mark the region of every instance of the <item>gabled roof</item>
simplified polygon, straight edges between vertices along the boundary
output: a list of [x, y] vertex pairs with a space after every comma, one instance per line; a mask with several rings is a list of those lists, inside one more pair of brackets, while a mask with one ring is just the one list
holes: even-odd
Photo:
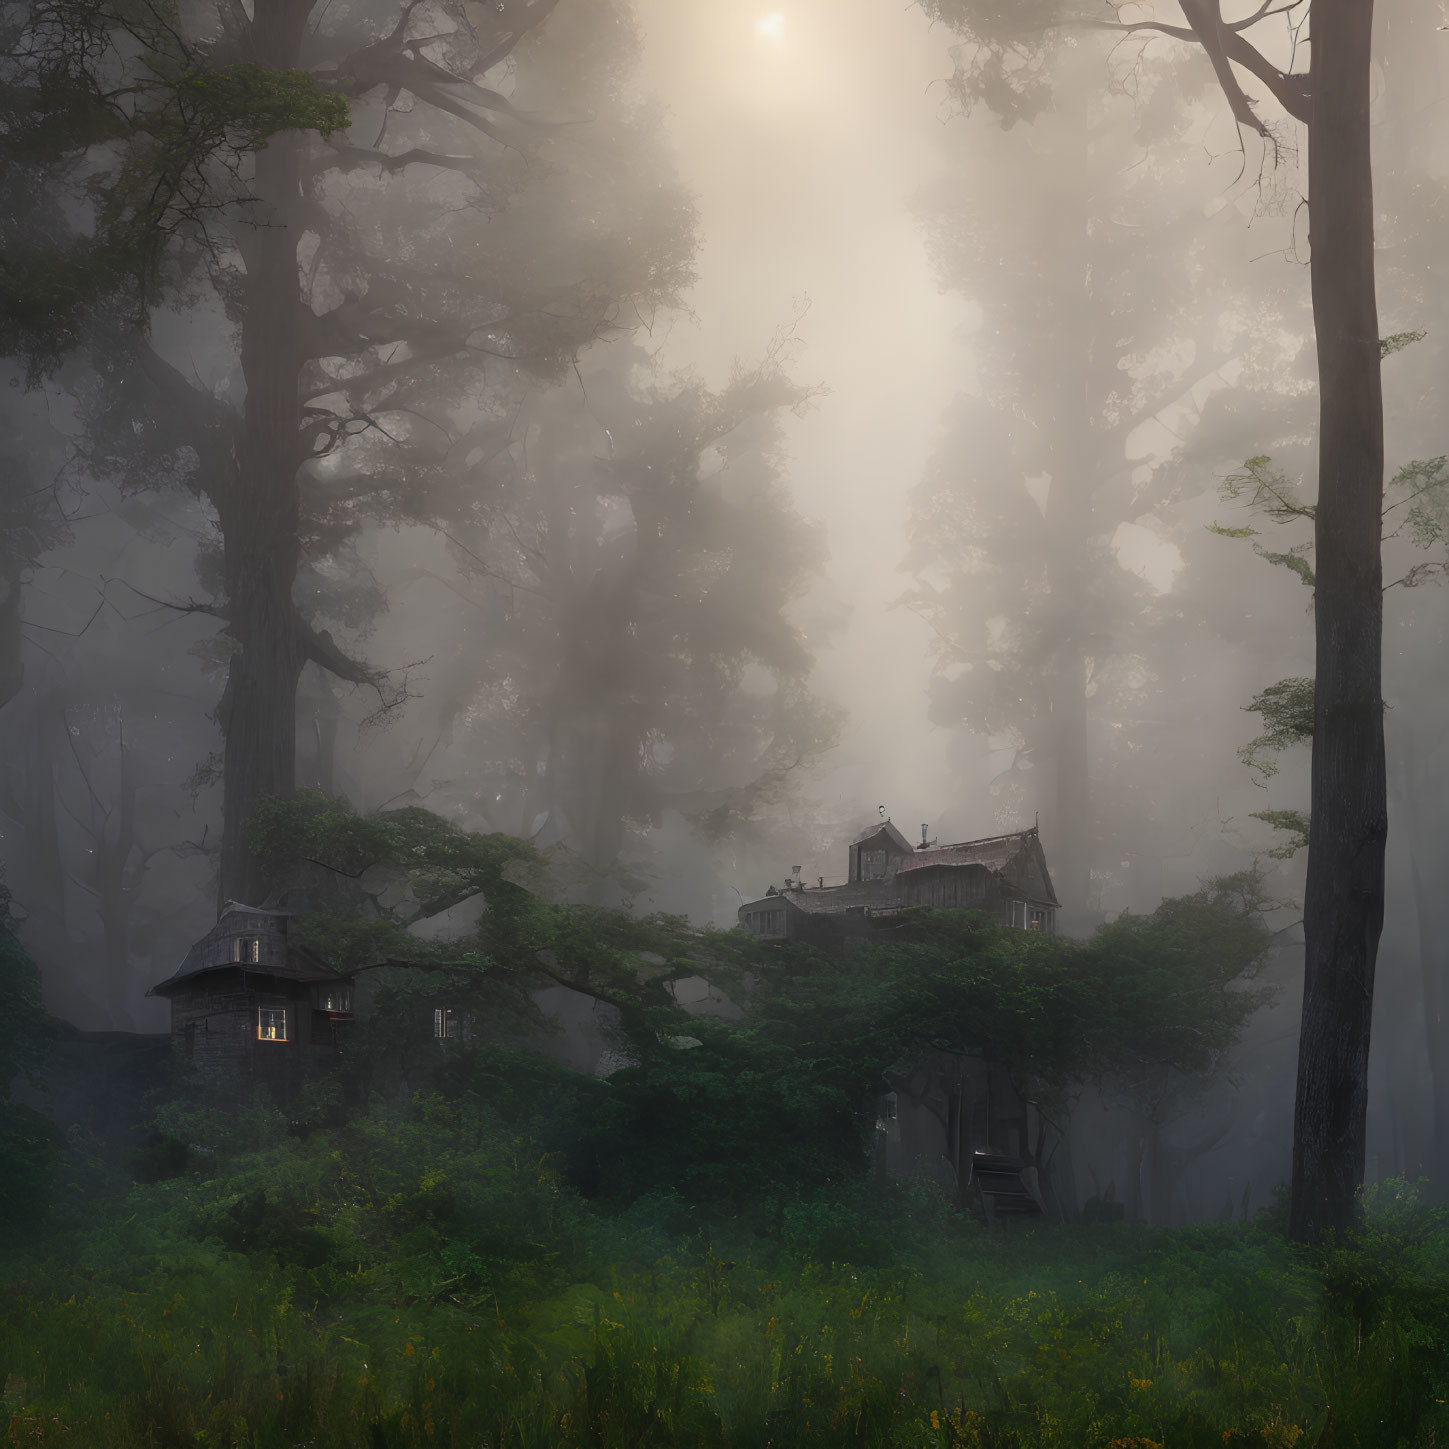
[[1037, 831], [1033, 829], [916, 851], [898, 867], [898, 876], [911, 871], [937, 866], [956, 867], [977, 865], [1001, 875], [1009, 881], [1024, 887], [1031, 884], [1030, 875], [1038, 874], [1049, 904], [1059, 905], [1050, 880]]
[[910, 843], [890, 820], [886, 819], [868, 827], [857, 835], [850, 843], [851, 848], [858, 846], [884, 832], [890, 841], [902, 851], [909, 854], [913, 848]]

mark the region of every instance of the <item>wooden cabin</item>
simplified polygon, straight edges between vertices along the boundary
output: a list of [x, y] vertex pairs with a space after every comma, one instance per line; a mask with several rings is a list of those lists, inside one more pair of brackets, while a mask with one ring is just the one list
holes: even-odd
[[861, 832], [849, 843], [845, 883], [812, 885], [797, 878], [769, 887], [764, 896], [739, 907], [737, 919], [742, 928], [759, 937], [802, 940], [828, 950], [868, 940], [874, 925], [912, 907], [981, 911], [1002, 926], [1054, 933], [1058, 906], [1037, 828], [942, 846], [932, 842], [913, 847], [888, 819]]
[[224, 908], [215, 926], [189, 950], [175, 973], [148, 993], [170, 1000], [172, 1049], [210, 1086], [230, 1088], [264, 1085], [283, 1097], [335, 1064], [342, 1041], [354, 1018], [354, 974], [335, 969], [289, 935], [290, 913], [231, 902]]

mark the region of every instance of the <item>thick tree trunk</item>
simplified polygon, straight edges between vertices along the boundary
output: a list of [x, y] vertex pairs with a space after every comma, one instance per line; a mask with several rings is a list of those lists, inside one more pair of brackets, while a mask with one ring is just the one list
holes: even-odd
[[[247, 848], [246, 832], [263, 797], [293, 794], [296, 764], [296, 696], [302, 662], [293, 596], [299, 553], [300, 384], [302, 304], [298, 265], [300, 178], [300, 141], [283, 133], [257, 154], [254, 184], [256, 225], [241, 237], [246, 273], [242, 311], [241, 361], [247, 392], [233, 485], [218, 498], [230, 633], [236, 645], [218, 718], [225, 738], [223, 774], [223, 832], [218, 897], [258, 904], [271, 885]], [[298, 67], [303, 30], [313, 0], [256, 0], [252, 48], [257, 62], [272, 67]]]
[[1294, 1132], [1290, 1234], [1303, 1241], [1352, 1222], [1364, 1171], [1368, 1059], [1375, 963], [1383, 916], [1387, 812], [1381, 692], [1382, 581], [1380, 547], [1383, 459], [1380, 354], [1374, 274], [1369, 82], [1373, 8], [1371, 0], [1314, 0], [1309, 161], [1313, 301], [1320, 383], [1319, 486], [1316, 525], [1316, 676], [1309, 857], [1305, 904], [1306, 961]]

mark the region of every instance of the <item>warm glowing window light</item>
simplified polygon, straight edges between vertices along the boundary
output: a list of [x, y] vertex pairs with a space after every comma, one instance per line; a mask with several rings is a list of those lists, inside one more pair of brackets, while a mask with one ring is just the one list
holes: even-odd
[[783, 37], [785, 25], [785, 16], [781, 13], [775, 12], [761, 18], [757, 23], [757, 32], [763, 38], [769, 40], [777, 40]]

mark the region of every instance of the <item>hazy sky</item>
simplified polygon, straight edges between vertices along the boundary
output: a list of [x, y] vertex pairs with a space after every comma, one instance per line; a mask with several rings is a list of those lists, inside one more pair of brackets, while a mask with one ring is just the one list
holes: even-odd
[[841, 645], [821, 659], [820, 687], [850, 707], [853, 724], [828, 767], [824, 803], [864, 817], [884, 802], [899, 822], [930, 819], [954, 835], [989, 832], [993, 822], [932, 792], [947, 741], [925, 721], [927, 626], [889, 604], [906, 585], [899, 572], [907, 494], [920, 477], [946, 403], [970, 378], [970, 344], [962, 335], [964, 303], [936, 289], [909, 206], [910, 197], [943, 166], [947, 131], [941, 78], [950, 74], [949, 35], [901, 0], [800, 0], [780, 7], [740, 0], [637, 0], [647, 43], [641, 84], [665, 105], [680, 169], [696, 192], [703, 233], [698, 284], [688, 300], [696, 320], [675, 325], [664, 346], [668, 363], [694, 366], [718, 385], [736, 357], [750, 362], [805, 305], [794, 375], [831, 392], [790, 429], [794, 461], [789, 478], [802, 513], [828, 523], [832, 586], [852, 611]]

